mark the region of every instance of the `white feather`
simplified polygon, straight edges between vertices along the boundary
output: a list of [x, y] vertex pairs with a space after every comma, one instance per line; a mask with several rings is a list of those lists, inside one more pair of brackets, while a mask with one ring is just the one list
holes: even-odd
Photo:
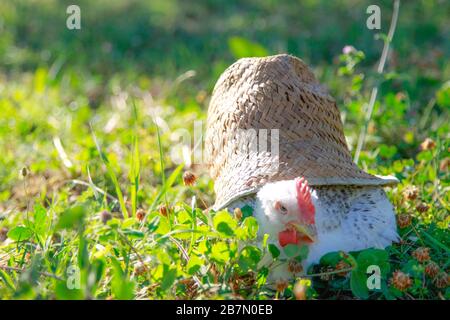
[[357, 251], [369, 248], [384, 248], [390, 245], [399, 239], [397, 232], [394, 209], [382, 188], [378, 187], [367, 186], [367, 187], [354, 188], [348, 195], [342, 195], [341, 191], [343, 187], [328, 188], [327, 192], [336, 194], [336, 198], [344, 197], [349, 209], [345, 212], [337, 210], [343, 210], [339, 205], [339, 201], [326, 202], [319, 198], [314, 190], [312, 195], [314, 204], [316, 207], [316, 225], [318, 232], [318, 240], [310, 246], [309, 254], [305, 263], [306, 267], [313, 263], [318, 263], [321, 257], [327, 253], [335, 251]]
[[[385, 248], [399, 239], [397, 232], [394, 210], [385, 193], [381, 187], [371, 186], [358, 187], [354, 186], [323, 186], [311, 188], [312, 200], [316, 210], [317, 241], [310, 245], [308, 257], [304, 262], [304, 271], [312, 264], [318, 263], [321, 257], [329, 252], [338, 251], [348, 252], [361, 250], [372, 247], [377, 248]], [[269, 234], [269, 242], [278, 245], [278, 233], [285, 229], [286, 218], [279, 215], [273, 208], [273, 202], [279, 200], [291, 210], [297, 205], [295, 180], [287, 180], [264, 185], [254, 198], [250, 197], [234, 203], [234, 207], [241, 207], [246, 204], [251, 205], [254, 209], [254, 217], [258, 220], [259, 226], [258, 234], [261, 240], [264, 234]], [[288, 264], [284, 263], [272, 269], [270, 279], [288, 279], [294, 276], [286, 269]], [[270, 254], [263, 258], [262, 264], [266, 264], [271, 261]]]

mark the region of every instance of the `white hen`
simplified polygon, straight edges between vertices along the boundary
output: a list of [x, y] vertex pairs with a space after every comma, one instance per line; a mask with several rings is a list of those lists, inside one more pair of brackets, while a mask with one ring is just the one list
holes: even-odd
[[[266, 234], [270, 235], [269, 241], [279, 246], [284, 246], [289, 243], [304, 244], [309, 245], [309, 254], [303, 265], [304, 271], [310, 265], [319, 261], [321, 257], [327, 253], [335, 251], [357, 251], [372, 247], [377, 248], [384, 248], [390, 245], [398, 239], [394, 210], [383, 189], [376, 186], [324, 186], [308, 187], [306, 180], [298, 179], [268, 183], [260, 189], [256, 196], [244, 198], [235, 203], [230, 207], [241, 207], [249, 204], [254, 210], [254, 216], [259, 222], [259, 238]], [[286, 264], [272, 270], [271, 280], [285, 279], [293, 277]]]

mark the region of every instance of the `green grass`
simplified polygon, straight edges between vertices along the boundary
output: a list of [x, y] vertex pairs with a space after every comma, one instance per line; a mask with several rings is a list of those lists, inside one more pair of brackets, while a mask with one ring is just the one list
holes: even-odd
[[[288, 1], [278, 5], [273, 1], [209, 2], [187, 6], [183, 1], [80, 1], [82, 12], [82, 31], [76, 34], [64, 28], [66, 2], [48, 0], [37, 2], [5, 0], [0, 5], [0, 153], [0, 299], [143, 299], [202, 298], [295, 299], [295, 287], [305, 286], [307, 299], [449, 299], [448, 274], [450, 265], [449, 210], [449, 128], [450, 90], [449, 43], [445, 40], [447, 3], [438, 1], [402, 2], [398, 24], [384, 75], [380, 76], [373, 71], [381, 52], [382, 41], [374, 39], [375, 33], [364, 28], [366, 3], [359, 1]], [[336, 98], [343, 116], [346, 136], [353, 153], [366, 116], [364, 108], [374, 84], [380, 88], [358, 165], [369, 172], [383, 175], [395, 174], [402, 183], [386, 190], [399, 218], [411, 222], [399, 230], [403, 241], [383, 250], [367, 250], [357, 253], [333, 253], [324, 257], [320, 264], [306, 271], [311, 282], [292, 279], [285, 290], [276, 291], [265, 285], [268, 268], [257, 266], [261, 256], [269, 251], [278, 260], [276, 248], [255, 245], [256, 221], [245, 209], [243, 218], [206, 210], [214, 201], [213, 183], [202, 166], [179, 164], [171, 154], [180, 142], [175, 135], [181, 128], [193, 132], [194, 120], [205, 120], [208, 100], [217, 77], [228, 65], [241, 56], [273, 54], [286, 51], [304, 58]], [[382, 265], [382, 290], [367, 291], [365, 267], [370, 264]], [[438, 277], [428, 277], [424, 268], [429, 262], [419, 262], [414, 251], [421, 247], [429, 248], [429, 257], [440, 268]], [[391, 280], [397, 269], [409, 275], [410, 285], [404, 292], [396, 289]], [[390, 1], [382, 1], [383, 34], [387, 32], [391, 11]], [[198, 176], [194, 186], [184, 186], [182, 176], [187, 169]], [[301, 259], [306, 252], [289, 248], [290, 259]], [[351, 45], [361, 50], [342, 55], [344, 45]], [[353, 270], [344, 276], [337, 272], [342, 267]], [[130, 19], [122, 19], [125, 11]]]

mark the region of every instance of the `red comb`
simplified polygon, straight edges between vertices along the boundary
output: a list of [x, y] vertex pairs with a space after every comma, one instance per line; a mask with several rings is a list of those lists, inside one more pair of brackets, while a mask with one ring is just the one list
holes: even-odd
[[309, 188], [307, 180], [302, 177], [295, 180], [296, 186], [298, 207], [301, 215], [306, 224], [315, 224], [315, 208], [312, 202], [310, 188]]

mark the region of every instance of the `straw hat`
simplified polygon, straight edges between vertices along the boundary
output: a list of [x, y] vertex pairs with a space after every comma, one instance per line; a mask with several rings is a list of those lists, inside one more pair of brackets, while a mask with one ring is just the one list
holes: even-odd
[[231, 65], [220, 77], [215, 86], [208, 110], [205, 150], [205, 159], [211, 176], [215, 181], [216, 202], [213, 208], [217, 210], [244, 196], [256, 193], [261, 186], [268, 182], [291, 179], [300, 176], [306, 177], [310, 185], [390, 185], [399, 182], [395, 177], [383, 177], [371, 175], [361, 170], [352, 160], [344, 135], [339, 111], [335, 101], [318, 82], [312, 72], [301, 59], [285, 54], [260, 58], [243, 58]]

